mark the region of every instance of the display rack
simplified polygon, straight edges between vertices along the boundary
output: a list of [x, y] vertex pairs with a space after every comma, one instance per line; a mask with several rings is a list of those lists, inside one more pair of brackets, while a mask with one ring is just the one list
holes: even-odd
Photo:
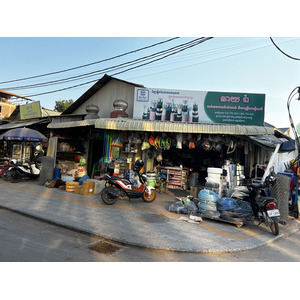
[[159, 168], [160, 177], [164, 176], [166, 177], [167, 187], [169, 189], [177, 189], [186, 190], [187, 188], [188, 176], [189, 170], [188, 168], [174, 167], [163, 167], [163, 166]]

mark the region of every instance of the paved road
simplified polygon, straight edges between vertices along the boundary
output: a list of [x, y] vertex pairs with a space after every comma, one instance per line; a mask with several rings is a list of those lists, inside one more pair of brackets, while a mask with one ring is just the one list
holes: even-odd
[[224, 254], [212, 254], [188, 253], [159, 250], [152, 250], [145, 248], [129, 246], [116, 243], [76, 232], [21, 215], [5, 209], [0, 209], [0, 239], [1, 243], [0, 252], [0, 261], [3, 262], [258, 262], [300, 262], [300, 233], [299, 231], [285, 238], [280, 239], [266, 246], [252, 250], [240, 252]]

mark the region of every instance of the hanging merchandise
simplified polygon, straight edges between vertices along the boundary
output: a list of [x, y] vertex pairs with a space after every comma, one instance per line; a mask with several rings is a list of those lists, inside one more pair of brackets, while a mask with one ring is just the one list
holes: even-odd
[[159, 163], [163, 161], [162, 152], [162, 150], [161, 149], [157, 149], [157, 155], [156, 159]]
[[141, 138], [140, 137], [136, 132], [134, 135], [134, 143], [137, 144], [141, 144], [142, 142]]
[[128, 136], [126, 135], [124, 135], [120, 137], [120, 141], [123, 143], [128, 143]]
[[203, 143], [202, 144], [203, 149], [206, 151], [210, 151], [212, 148], [210, 141], [208, 139], [204, 139]]
[[236, 149], [237, 143], [231, 140], [228, 146], [227, 153], [228, 154], [229, 154], [233, 153]]
[[222, 148], [222, 147], [221, 143], [217, 142], [214, 142], [213, 145], [214, 150], [221, 152]]
[[176, 137], [177, 141], [177, 145], [176, 148], [181, 149], [182, 149], [183, 135], [181, 132], [179, 135], [178, 133]]
[[107, 163], [109, 162], [110, 144], [111, 142], [111, 137], [109, 132], [105, 132], [104, 137], [103, 149], [103, 153], [102, 162]]
[[146, 133], [145, 138], [142, 144], [141, 149], [142, 150], [146, 150], [150, 148], [150, 144], [148, 140], [147, 134]]
[[123, 146], [122, 141], [121, 143], [120, 137], [118, 134], [117, 137], [113, 140], [112, 145], [114, 147], [122, 148]]
[[196, 145], [195, 147], [194, 137], [191, 135], [190, 141], [189, 144], [189, 149], [195, 149]]
[[189, 142], [188, 135], [184, 134], [183, 135], [183, 140], [182, 144], [186, 146], [188, 146]]
[[171, 146], [171, 139], [168, 137], [162, 137], [161, 142], [161, 148], [165, 150], [169, 150]]
[[159, 136], [158, 135], [155, 139], [154, 145], [156, 149], [162, 148], [161, 147], [161, 137]]
[[149, 139], [149, 141], [150, 145], [155, 146], [155, 138], [152, 134]]

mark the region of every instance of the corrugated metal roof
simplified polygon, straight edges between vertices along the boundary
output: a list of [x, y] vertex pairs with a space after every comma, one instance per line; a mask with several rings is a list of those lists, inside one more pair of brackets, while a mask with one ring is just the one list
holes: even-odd
[[17, 128], [24, 127], [39, 123], [46, 123], [49, 121], [45, 119], [43, 119], [41, 120], [29, 121], [25, 122], [21, 122], [9, 123], [2, 125], [0, 125], [0, 130], [3, 130]]
[[53, 122], [49, 124], [48, 124], [47, 128], [53, 128], [51, 129], [60, 128], [70, 128], [74, 127], [89, 126], [93, 126], [95, 123], [97, 119], [89, 119], [85, 120], [76, 121], [62, 122]]
[[196, 123], [167, 122], [165, 121], [153, 121], [139, 120], [116, 118], [118, 119], [106, 118], [102, 118], [100, 119], [96, 119], [95, 124], [95, 128], [103, 129], [136, 131], [159, 132], [189, 133], [223, 134], [244, 135], [270, 135], [274, 134], [274, 130], [272, 127], [256, 126], [235, 125], [227, 124], [218, 124]]

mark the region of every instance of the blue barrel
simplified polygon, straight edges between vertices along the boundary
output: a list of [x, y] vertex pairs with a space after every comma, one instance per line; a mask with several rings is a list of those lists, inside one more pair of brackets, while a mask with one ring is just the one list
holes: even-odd
[[59, 179], [61, 176], [61, 169], [59, 168], [54, 168], [53, 175], [53, 179]]

